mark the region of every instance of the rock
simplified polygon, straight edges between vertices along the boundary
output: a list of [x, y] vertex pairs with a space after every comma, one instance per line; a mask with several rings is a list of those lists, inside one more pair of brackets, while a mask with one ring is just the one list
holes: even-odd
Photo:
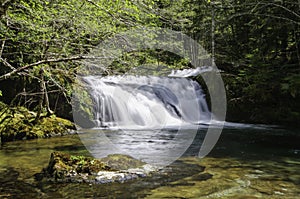
[[123, 172], [119, 172], [103, 171], [99, 171], [95, 179], [97, 182], [102, 183], [117, 182], [121, 182], [121, 183], [125, 181], [138, 178], [139, 176], [133, 173], [133, 174]]
[[53, 116], [42, 118], [37, 124], [33, 126], [30, 132], [33, 134], [35, 134], [39, 137], [51, 137], [59, 135], [63, 135], [68, 134], [69, 129], [74, 129], [74, 127], [73, 123], [65, 119], [60, 118], [53, 115]]
[[210, 179], [214, 176], [213, 175], [209, 173], [201, 173], [197, 174], [191, 177], [191, 180], [198, 181], [202, 181]]
[[41, 117], [37, 122], [35, 121], [36, 113], [30, 111], [24, 107], [10, 107], [2, 103], [0, 106], [5, 108], [0, 109], [0, 124], [1, 142], [4, 142], [17, 140], [32, 139], [38, 138], [49, 137], [60, 135], [68, 134], [70, 129], [74, 129], [75, 127], [73, 123], [67, 120], [57, 117], [53, 115], [46, 117], [44, 113]]
[[125, 170], [127, 169], [140, 167], [147, 164], [134, 158], [128, 155], [116, 154], [111, 154], [106, 157], [101, 159], [101, 160], [109, 165], [113, 168], [119, 170]]
[[57, 179], [67, 177], [75, 177], [80, 175], [78, 174], [86, 174], [90, 175], [98, 172], [103, 170], [108, 171], [114, 171], [108, 165], [104, 163], [99, 160], [89, 157], [79, 156], [75, 156], [60, 152], [53, 152], [51, 155], [48, 167], [46, 169], [46, 174]]
[[[89, 157], [79, 156], [75, 156], [60, 152], [53, 152], [51, 155], [48, 167], [44, 169], [42, 173], [40, 174], [36, 174], [36, 180], [42, 181], [41, 175], [48, 181], [71, 182], [81, 182], [102, 184], [107, 183], [118, 182], [122, 183], [128, 180], [136, 179], [136, 178], [149, 176], [153, 172], [158, 169], [152, 166], [135, 159], [130, 156], [118, 154], [110, 155], [100, 160]], [[115, 169], [117, 168], [123, 168], [121, 169]]]
[[7, 168], [1, 168], [0, 171], [0, 198], [28, 198], [28, 195], [30, 195], [30, 198], [44, 198], [42, 192], [34, 186], [24, 181], [20, 176], [18, 171], [11, 167]]

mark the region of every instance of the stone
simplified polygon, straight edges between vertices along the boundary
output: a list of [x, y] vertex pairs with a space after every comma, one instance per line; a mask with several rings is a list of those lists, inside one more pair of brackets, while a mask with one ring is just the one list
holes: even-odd
[[127, 169], [140, 167], [147, 164], [139, 160], [135, 159], [132, 157], [128, 155], [118, 154], [111, 154], [106, 157], [101, 159], [101, 161], [102, 161], [109, 165], [113, 168], [119, 170], [127, 170]]
[[0, 109], [0, 124], [1, 142], [5, 142], [17, 140], [32, 139], [39, 138], [43, 138], [63, 135], [68, 134], [70, 130], [75, 129], [75, 127], [73, 123], [65, 119], [54, 116], [56, 115], [46, 116], [45, 112], [37, 122], [36, 119], [36, 113], [28, 110], [27, 108], [19, 106], [17, 107], [10, 107], [2, 103], [3, 109]]
[[[43, 172], [34, 176], [36, 176], [36, 180], [41, 181], [44, 177], [47, 181], [60, 182], [75, 182], [103, 184], [117, 182], [122, 183], [126, 181], [151, 175], [151, 173], [157, 171], [158, 169], [151, 165], [146, 164], [127, 155], [116, 154], [103, 158], [99, 160], [91, 157], [79, 156], [75, 156], [68, 154], [60, 152], [52, 152], [49, 163], [47, 168], [43, 169]], [[117, 168], [123, 168], [121, 169], [115, 169]]]

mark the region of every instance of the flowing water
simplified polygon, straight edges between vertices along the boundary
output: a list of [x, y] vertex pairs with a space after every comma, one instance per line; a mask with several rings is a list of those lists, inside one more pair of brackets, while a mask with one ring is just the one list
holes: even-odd
[[[87, 148], [95, 157], [100, 158], [112, 153], [118, 153], [131, 155], [135, 158], [143, 160], [150, 164], [157, 166], [164, 166], [168, 165], [178, 158], [181, 157], [192, 143], [197, 133], [199, 125], [217, 125], [212, 128], [209, 128], [208, 132], [198, 144], [203, 145], [200, 149], [198, 153], [202, 155], [206, 152], [210, 150], [217, 140], [222, 128], [223, 122], [217, 121], [218, 115], [210, 112], [203, 89], [195, 80], [185, 77], [185, 74], [190, 74], [189, 70], [180, 72], [182, 73], [174, 72], [168, 77], [154, 76], [135, 76], [131, 75], [119, 76], [86, 76], [81, 78], [82, 85], [89, 94], [89, 98], [80, 95], [86, 95], [81, 91], [75, 95], [82, 99], [86, 99], [87, 103], [92, 102], [89, 108], [93, 114], [93, 119], [86, 124], [94, 123], [93, 128], [79, 130], [81, 139]], [[80, 126], [85, 127], [89, 125], [82, 125], [82, 116], [79, 114], [81, 106], [74, 106], [73, 109], [78, 111], [73, 112], [75, 122]], [[108, 134], [105, 128], [112, 130]], [[197, 69], [196, 74], [203, 70]]]
[[[94, 185], [75, 183], [71, 184], [65, 183], [37, 183], [32, 176], [47, 166], [51, 151], [62, 151], [74, 154], [90, 155], [77, 135], [72, 135], [47, 139], [14, 142], [6, 143], [0, 149], [0, 198], [120, 198], [297, 198], [300, 194], [300, 145], [299, 130], [289, 130], [276, 127], [249, 125], [239, 125], [227, 124], [217, 144], [211, 153], [206, 157], [201, 159], [195, 156], [199, 147], [198, 143], [202, 140], [205, 133], [205, 126], [199, 130], [191, 146], [179, 160], [171, 164], [168, 172], [154, 174], [153, 176], [130, 181], [121, 184], [117, 183], [102, 185]], [[162, 144], [155, 145], [158, 151]], [[152, 141], [156, 143], [155, 136], [151, 137]], [[130, 146], [125, 134], [123, 137]], [[119, 144], [125, 141], [120, 137]], [[147, 144], [149, 140], [145, 139], [143, 144]], [[117, 135], [117, 130], [110, 133]], [[208, 177], [202, 176], [204, 172]], [[202, 166], [206, 166], [203, 172]]]
[[[94, 128], [77, 130], [79, 134], [45, 139], [5, 143], [0, 149], [0, 198], [297, 198], [300, 194], [300, 133], [298, 129], [292, 130], [269, 126], [226, 123], [220, 138], [210, 154], [202, 159], [198, 157], [200, 148], [204, 145], [209, 129], [217, 129], [223, 126], [222, 122], [216, 122], [214, 115], [210, 113], [201, 87], [194, 81], [186, 78], [176, 77], [111, 77], [101, 78], [94, 75], [83, 78], [94, 104], [92, 108], [94, 116], [93, 122]], [[63, 151], [73, 154], [88, 155], [92, 154], [97, 157], [101, 157], [114, 153], [128, 154], [143, 161], [154, 164], [158, 162], [167, 167], [149, 177], [129, 181], [124, 183], [98, 184], [38, 182], [34, 180], [34, 174], [40, 172], [48, 163], [52, 151]], [[73, 119], [81, 120], [82, 118], [75, 114]], [[176, 76], [183, 74], [172, 74]]]
[[[115, 126], [123, 128], [151, 128], [149, 129], [171, 126], [176, 126], [184, 124], [194, 124], [211, 120], [211, 115], [206, 100], [205, 96], [200, 85], [195, 81], [188, 78], [172, 77], [138, 76], [111, 76], [107, 77], [91, 76], [86, 76], [83, 79], [94, 103], [93, 107], [95, 127], [108, 126], [110, 127]], [[76, 113], [75, 116], [75, 122], [76, 120]]]

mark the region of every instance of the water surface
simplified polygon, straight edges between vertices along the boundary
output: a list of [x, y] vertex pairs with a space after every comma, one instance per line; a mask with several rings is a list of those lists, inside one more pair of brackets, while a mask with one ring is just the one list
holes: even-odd
[[[199, 145], [205, 134], [205, 128], [197, 134], [195, 139], [191, 146], [180, 159], [161, 172], [149, 177], [130, 181], [122, 184], [117, 183], [102, 185], [56, 183], [37, 183], [32, 176], [47, 166], [51, 151], [62, 151], [74, 154], [90, 155], [77, 135], [72, 135], [47, 139], [11, 142], [3, 145], [0, 151], [0, 198], [130, 198], [297, 198], [300, 194], [300, 132], [296, 129], [282, 129], [278, 127], [274, 127], [251, 125], [232, 125], [228, 124], [212, 152], [206, 157], [201, 159], [197, 157]], [[125, 148], [130, 148], [138, 143], [140, 147], [146, 143], [150, 146], [151, 150], [160, 149], [164, 141], [172, 140], [172, 131], [162, 134], [155, 132], [152, 136], [149, 132], [143, 134], [143, 139], [137, 134], [121, 134], [116, 130], [109, 135], [119, 139], [113, 139], [115, 143], [123, 144]], [[128, 139], [128, 135], [134, 137]], [[140, 139], [133, 139], [135, 136]], [[204, 172], [202, 166], [205, 166]]]

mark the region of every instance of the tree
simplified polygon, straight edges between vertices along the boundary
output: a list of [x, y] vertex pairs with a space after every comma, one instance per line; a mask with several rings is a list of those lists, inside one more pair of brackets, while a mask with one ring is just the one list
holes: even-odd
[[[149, 22], [155, 20], [155, 16], [144, 11], [148, 5], [152, 5], [152, 1], [147, 0], [141, 1], [120, 1], [88, 0], [81, 1], [71, 0], [62, 1], [62, 0], [41, 1], [37, 0], [8, 0], [3, 2], [0, 12], [0, 40], [1, 44], [0, 49], [0, 84], [7, 103], [11, 102], [24, 105], [30, 108], [39, 107], [38, 105], [42, 103], [50, 113], [50, 106], [56, 111], [59, 100], [69, 102], [71, 92], [71, 88], [76, 69], [81, 63], [76, 61], [89, 58], [84, 54], [86, 54], [95, 46], [108, 37], [120, 31], [136, 26], [143, 25], [143, 20]], [[49, 95], [49, 100], [45, 100]], [[51, 101], [49, 105], [46, 101]]]
[[[184, 25], [180, 26], [180, 23], [172, 23], [199, 42], [215, 59], [217, 66], [223, 70], [223, 76], [226, 83], [230, 107], [240, 107], [239, 111], [229, 115], [237, 114], [238, 112], [242, 113], [244, 118], [251, 118], [257, 122], [283, 122], [280, 120], [285, 119], [294, 121], [300, 118], [300, 112], [293, 110], [299, 109], [300, 87], [300, 76], [299, 72], [300, 58], [299, 30], [300, 14], [300, 2], [287, 0], [279, 1], [252, 0], [242, 1], [235, 0], [225, 1], [217, 0], [211, 1], [189, 0], [181, 1], [174, 3], [166, 0], [164, 1], [158, 1], [162, 4], [161, 9], [166, 9], [168, 14], [166, 21], [172, 21], [172, 15], [181, 16], [180, 21], [185, 21]], [[235, 108], [229, 108], [230, 111]], [[181, 2], [180, 6], [177, 5]]]

